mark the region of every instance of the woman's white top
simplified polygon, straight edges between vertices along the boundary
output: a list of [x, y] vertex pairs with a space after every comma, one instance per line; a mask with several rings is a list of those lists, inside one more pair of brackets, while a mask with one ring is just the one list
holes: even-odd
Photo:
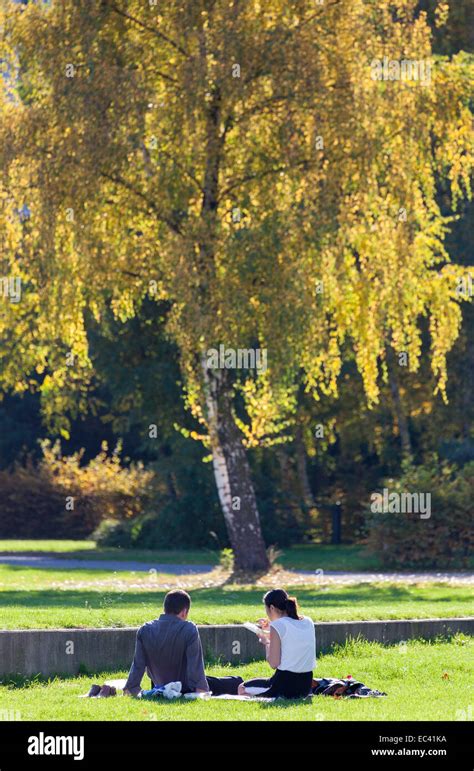
[[304, 616], [298, 620], [284, 616], [276, 620], [270, 622], [270, 626], [276, 630], [281, 640], [281, 660], [277, 669], [299, 673], [313, 671], [316, 665], [316, 648], [314, 623], [311, 618]]

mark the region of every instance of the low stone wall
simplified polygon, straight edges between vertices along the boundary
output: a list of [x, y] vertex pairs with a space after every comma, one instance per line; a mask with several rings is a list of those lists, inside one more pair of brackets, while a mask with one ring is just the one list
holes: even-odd
[[[129, 668], [133, 657], [136, 628], [105, 628], [97, 629], [0, 630], [0, 678], [4, 681], [8, 675], [73, 675], [83, 671], [88, 672], [113, 671]], [[453, 618], [449, 619], [418, 619], [408, 620], [321, 622], [315, 623], [317, 654], [327, 652], [336, 644], [343, 644], [346, 640], [360, 638], [387, 644], [394, 644], [414, 638], [432, 639], [440, 635], [448, 636], [457, 632], [474, 635], [474, 618]], [[254, 634], [241, 625], [221, 625], [217, 626], [199, 626], [205, 658], [219, 658], [226, 662], [237, 663], [263, 658], [263, 648]]]

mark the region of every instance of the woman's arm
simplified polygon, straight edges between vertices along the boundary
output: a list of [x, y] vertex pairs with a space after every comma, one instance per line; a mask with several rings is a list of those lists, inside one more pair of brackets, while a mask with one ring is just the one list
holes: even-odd
[[[274, 669], [278, 667], [281, 661], [281, 641], [278, 632], [272, 627], [270, 627], [270, 631], [269, 640], [260, 640], [266, 645], [266, 659], [270, 666]], [[268, 635], [264, 636], [268, 638]]]

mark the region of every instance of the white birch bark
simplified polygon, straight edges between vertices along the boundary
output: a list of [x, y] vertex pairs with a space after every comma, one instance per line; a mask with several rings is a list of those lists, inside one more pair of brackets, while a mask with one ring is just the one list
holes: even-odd
[[208, 425], [211, 443], [212, 459], [214, 475], [220, 503], [226, 520], [230, 528], [234, 528], [234, 519], [232, 509], [232, 497], [230, 481], [225, 455], [221, 446], [218, 435], [218, 422], [217, 401], [204, 358], [202, 363], [204, 374], [206, 403], [208, 414]]

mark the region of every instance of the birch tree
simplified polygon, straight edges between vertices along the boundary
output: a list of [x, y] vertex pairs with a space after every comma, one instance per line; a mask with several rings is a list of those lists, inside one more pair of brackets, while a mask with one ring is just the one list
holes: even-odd
[[[192, 434], [210, 449], [219, 496], [238, 569], [265, 569], [268, 564], [246, 452], [257, 444], [284, 441], [292, 434], [299, 382], [318, 399], [321, 393], [336, 393], [343, 344], [352, 345], [369, 403], [377, 403], [381, 378], [387, 377], [386, 349], [405, 354], [412, 370], [417, 368], [421, 350], [420, 316], [430, 319], [432, 366], [442, 393], [446, 384], [446, 357], [461, 326], [461, 269], [451, 265], [442, 240], [449, 224], [436, 204], [436, 180], [444, 176], [451, 187], [454, 202], [470, 192], [472, 141], [469, 82], [472, 66], [466, 55], [432, 61], [430, 32], [423, 14], [416, 16], [416, 0], [328, 0], [319, 4], [309, 0], [124, 0], [30, 2], [26, 6], [2, 0], [2, 59], [4, 72], [1, 102], [1, 258], [4, 275], [22, 277], [22, 302], [1, 302], [1, 383], [19, 390], [40, 384], [46, 416], [57, 416], [65, 431], [67, 410], [83, 406], [91, 371], [84, 320], [87, 311], [99, 320], [106, 305], [123, 321], [138, 313], [145, 295], [168, 303], [167, 332], [179, 348], [186, 401], [200, 428]], [[210, 351], [227, 351], [266, 352], [267, 367], [209, 366]]]

